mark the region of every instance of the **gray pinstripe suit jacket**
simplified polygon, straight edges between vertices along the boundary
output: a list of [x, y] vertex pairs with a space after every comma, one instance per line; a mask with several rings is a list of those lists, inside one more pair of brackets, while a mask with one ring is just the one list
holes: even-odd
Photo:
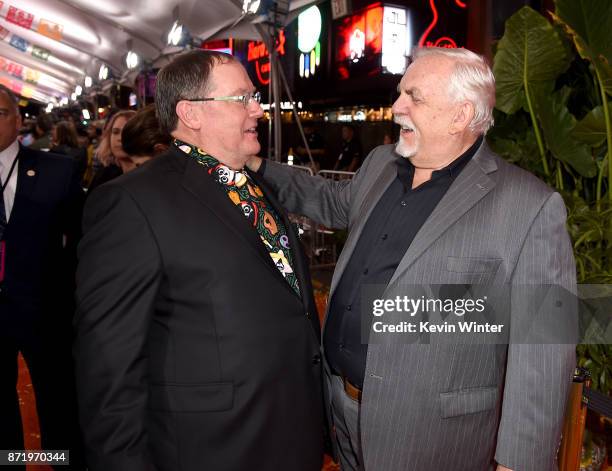
[[[476, 471], [494, 469], [496, 461], [516, 471], [546, 471], [556, 469], [555, 457], [559, 442], [566, 399], [575, 362], [574, 345], [391, 345], [369, 344], [361, 412], [361, 434], [365, 468], [369, 471], [434, 470]], [[457, 178], [416, 236], [397, 268], [390, 283], [423, 284], [471, 284], [488, 282], [518, 284], [552, 283], [574, 290], [575, 268], [571, 244], [565, 227], [566, 213], [561, 197], [535, 177], [498, 157], [484, 144]], [[267, 163], [264, 178], [273, 186], [286, 210], [306, 216], [329, 227], [349, 229], [349, 236], [336, 267], [331, 288], [333, 294], [371, 211], [396, 175], [393, 161], [399, 157], [390, 145], [375, 148], [351, 181], [335, 182], [305, 175], [273, 162]]]

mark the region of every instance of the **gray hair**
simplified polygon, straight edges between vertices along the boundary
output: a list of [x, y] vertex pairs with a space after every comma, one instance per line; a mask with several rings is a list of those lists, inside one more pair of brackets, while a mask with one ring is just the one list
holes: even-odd
[[210, 75], [214, 66], [220, 63], [237, 62], [237, 59], [230, 55], [221, 52], [199, 49], [180, 54], [160, 70], [157, 76], [155, 99], [155, 105], [160, 128], [165, 133], [169, 134], [175, 130], [178, 123], [178, 118], [176, 114], [176, 106], [179, 101], [186, 99], [195, 98], [200, 94], [206, 92], [209, 85]]
[[468, 101], [473, 104], [475, 113], [469, 127], [474, 133], [485, 134], [494, 123], [493, 116], [493, 109], [495, 105], [495, 79], [491, 69], [483, 57], [469, 50], [462, 48], [422, 47], [414, 47], [411, 54], [413, 61], [426, 56], [440, 56], [448, 58], [454, 61], [455, 65], [454, 71], [449, 78], [449, 94], [456, 101]]

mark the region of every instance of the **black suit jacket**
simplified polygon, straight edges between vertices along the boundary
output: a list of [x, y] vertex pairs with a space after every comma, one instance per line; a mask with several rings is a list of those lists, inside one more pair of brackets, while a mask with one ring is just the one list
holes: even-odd
[[[307, 272], [294, 230], [289, 231], [303, 298], [298, 297], [273, 264], [255, 230], [199, 163], [174, 148], [145, 166], [98, 188], [87, 201], [84, 219], [85, 234], [79, 249], [75, 356], [81, 420], [91, 470], [269, 470], [319, 471], [321, 466], [323, 418], [318, 321]], [[274, 204], [273, 196], [264, 188], [267, 198]]]
[[0, 288], [0, 318], [4, 333], [30, 335], [33, 327], [44, 329], [51, 327], [69, 334], [72, 315], [74, 272], [76, 265], [76, 246], [79, 233], [83, 196], [72, 158], [34, 150], [20, 146], [18, 157], [18, 177], [14, 204], [5, 234], [6, 250], [6, 266], [5, 279]]

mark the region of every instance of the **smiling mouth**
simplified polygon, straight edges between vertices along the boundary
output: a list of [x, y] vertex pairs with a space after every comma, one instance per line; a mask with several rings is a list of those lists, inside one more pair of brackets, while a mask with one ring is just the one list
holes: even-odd
[[244, 132], [248, 134], [252, 134], [256, 136], [258, 135], [256, 127], [252, 127], [245, 130]]
[[401, 129], [401, 133], [405, 134], [412, 133], [414, 132], [414, 128], [409, 126], [402, 126]]

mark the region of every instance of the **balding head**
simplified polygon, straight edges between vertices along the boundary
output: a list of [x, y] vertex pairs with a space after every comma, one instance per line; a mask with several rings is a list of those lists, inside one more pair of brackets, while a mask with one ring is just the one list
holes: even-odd
[[17, 98], [13, 92], [4, 85], [0, 85], [0, 153], [8, 147], [17, 139], [18, 133], [21, 127], [21, 117], [19, 111]]

